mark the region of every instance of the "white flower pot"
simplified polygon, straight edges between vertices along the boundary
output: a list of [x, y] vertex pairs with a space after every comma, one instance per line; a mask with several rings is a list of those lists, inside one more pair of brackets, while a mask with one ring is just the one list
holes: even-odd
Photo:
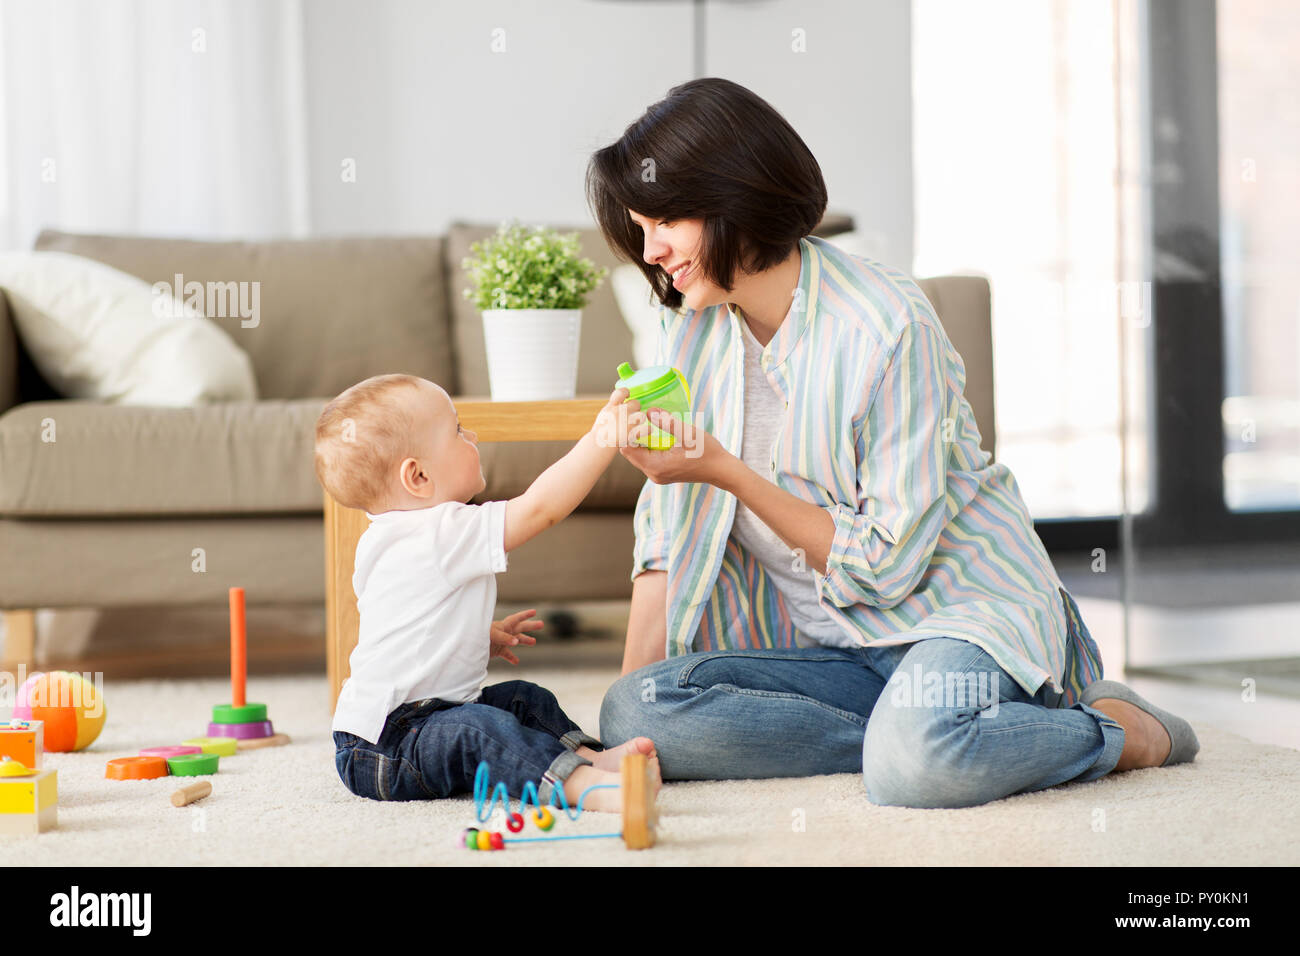
[[581, 320], [581, 309], [497, 309], [482, 311], [485, 342], [492, 401], [518, 401], [571, 399], [575, 397]]

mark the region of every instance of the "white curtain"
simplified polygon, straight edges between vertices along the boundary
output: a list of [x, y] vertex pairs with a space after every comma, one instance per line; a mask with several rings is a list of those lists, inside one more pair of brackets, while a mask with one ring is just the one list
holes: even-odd
[[299, 0], [0, 0], [0, 249], [28, 249], [39, 230], [48, 227], [85, 232], [252, 238], [305, 235], [310, 227], [302, 46], [302, 13]]

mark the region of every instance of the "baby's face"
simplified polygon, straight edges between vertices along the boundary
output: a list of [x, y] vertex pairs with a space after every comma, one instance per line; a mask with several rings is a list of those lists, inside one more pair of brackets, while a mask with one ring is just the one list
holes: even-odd
[[405, 397], [416, 434], [412, 436], [413, 451], [429, 471], [438, 500], [467, 502], [487, 486], [482, 472], [476, 434], [460, 427], [454, 406], [446, 392], [434, 383], [424, 381], [417, 390], [408, 390]]

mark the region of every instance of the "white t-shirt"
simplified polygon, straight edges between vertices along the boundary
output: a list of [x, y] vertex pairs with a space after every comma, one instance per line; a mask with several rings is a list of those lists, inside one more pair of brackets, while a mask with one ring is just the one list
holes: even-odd
[[[804, 571], [795, 570], [795, 557], [791, 548], [738, 498], [731, 534], [757, 558], [783, 597], [800, 645], [859, 646], [820, 606], [812, 569], [804, 563]], [[745, 344], [744, 397], [742, 459], [748, 467], [768, 480], [772, 478], [772, 448], [787, 412], [780, 396], [768, 380], [761, 364], [762, 346], [753, 335], [745, 319], [740, 320]]]
[[504, 534], [506, 500], [474, 505], [450, 501], [431, 508], [368, 515], [371, 523], [357, 544], [353, 582], [360, 617], [358, 642], [350, 657], [350, 675], [340, 691], [331, 729], [351, 733], [373, 743], [378, 741], [389, 713], [402, 703], [434, 697], [459, 703], [475, 700], [486, 677], [490, 648], [490, 630], [497, 594], [496, 574], [507, 570]]

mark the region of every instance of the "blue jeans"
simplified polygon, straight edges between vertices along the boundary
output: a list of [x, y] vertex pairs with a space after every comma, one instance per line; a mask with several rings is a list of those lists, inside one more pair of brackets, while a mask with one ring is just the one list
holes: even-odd
[[477, 701], [459, 704], [433, 699], [405, 703], [390, 712], [378, 742], [373, 744], [351, 733], [334, 731], [336, 769], [346, 787], [355, 794], [377, 800], [438, 799], [471, 792], [479, 761], [488, 761], [491, 783], [505, 782], [510, 796], [518, 798], [526, 781], [537, 785], [541, 802], [549, 801], [553, 787], [560, 786], [577, 767], [591, 763], [576, 753], [578, 745], [601, 749], [600, 741], [586, 735], [566, 716], [551, 691], [526, 681], [512, 681], [484, 687]]
[[957, 638], [931, 638], [900, 645], [848, 648], [824, 647], [706, 652], [667, 659], [622, 677], [608, 690], [601, 709], [602, 739], [619, 742], [642, 734], [655, 742], [664, 779], [760, 778], [851, 772], [862, 773], [869, 800], [876, 804], [918, 807], [965, 807], [1073, 781], [1088, 781], [1108, 773], [1118, 762], [1125, 735], [1120, 725], [1102, 712], [1082, 704], [1058, 709], [1058, 696], [1045, 686], [1031, 697], [979, 646]]

